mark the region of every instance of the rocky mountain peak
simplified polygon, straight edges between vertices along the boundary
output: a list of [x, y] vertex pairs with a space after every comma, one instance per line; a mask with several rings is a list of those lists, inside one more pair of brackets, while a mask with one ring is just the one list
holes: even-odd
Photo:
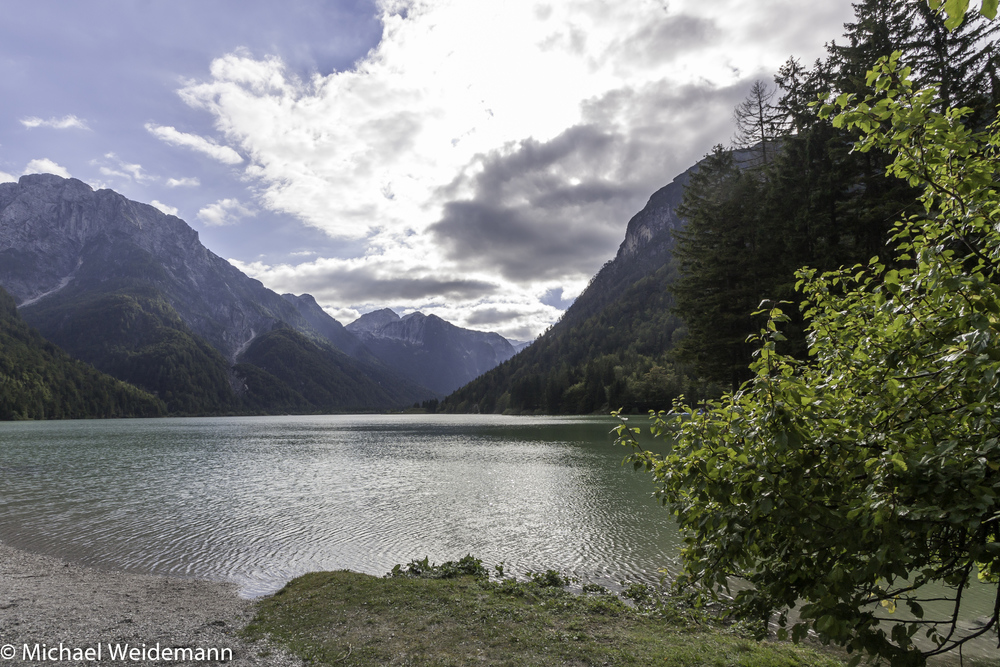
[[346, 325], [346, 329], [354, 334], [375, 332], [391, 322], [395, 322], [401, 319], [398, 314], [388, 308], [384, 308], [364, 314], [356, 320]]

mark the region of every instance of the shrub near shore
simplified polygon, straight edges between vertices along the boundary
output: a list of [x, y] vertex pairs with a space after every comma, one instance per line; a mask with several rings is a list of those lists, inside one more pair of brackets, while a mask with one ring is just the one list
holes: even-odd
[[811, 650], [782, 643], [758, 642], [644, 585], [630, 585], [618, 596], [597, 585], [584, 585], [582, 595], [565, 590], [570, 581], [554, 570], [530, 575], [526, 581], [509, 577], [491, 578], [479, 559], [470, 557], [433, 566], [426, 559], [397, 567], [383, 578], [347, 571], [309, 573], [296, 579], [258, 605], [256, 617], [244, 631], [250, 639], [270, 637], [310, 663], [322, 665], [630, 665], [788, 667], [799, 665], [834, 667], [842, 662]]

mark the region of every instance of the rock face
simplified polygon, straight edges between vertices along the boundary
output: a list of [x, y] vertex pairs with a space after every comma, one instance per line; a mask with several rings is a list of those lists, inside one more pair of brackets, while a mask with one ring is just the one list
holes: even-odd
[[359, 335], [365, 333], [372, 333], [389, 324], [400, 320], [400, 316], [390, 309], [386, 308], [364, 314], [356, 320], [348, 324], [346, 328], [355, 335]]
[[[202, 246], [195, 231], [180, 219], [107, 190], [95, 191], [81, 181], [44, 174], [24, 176], [16, 183], [0, 184], [0, 285], [11, 293], [24, 320], [70, 353], [115, 376], [146, 388], [164, 399], [172, 413], [188, 414], [274, 410], [273, 398], [308, 412], [398, 407], [431, 395], [379, 364], [358, 339], [320, 308], [311, 295], [281, 297]], [[294, 374], [307, 375], [321, 366], [336, 370], [338, 385], [352, 387], [353, 394], [325, 392], [322, 397], [292, 396], [290, 387], [302, 385]], [[279, 329], [286, 330], [269, 349], [272, 372], [259, 372], [240, 360], [254, 341]], [[294, 355], [295, 359], [279, 359], [281, 353]], [[245, 395], [251, 385], [258, 395]]]
[[[16, 183], [0, 184], [0, 283], [11, 293], [29, 321], [32, 306], [69, 288], [96, 290], [127, 280], [153, 283], [188, 326], [232, 362], [251, 340], [283, 321], [305, 334], [327, 338], [293, 305], [202, 246], [197, 233], [178, 217], [165, 215], [156, 208], [130, 200], [110, 190], [94, 190], [79, 180], [41, 174], [24, 176]], [[327, 315], [329, 329], [339, 326]]]
[[321, 308], [312, 295], [308, 294], [298, 295], [286, 294], [281, 295], [283, 299], [292, 304], [310, 327], [337, 348], [351, 356], [365, 358], [370, 355], [358, 338], [347, 330], [335, 319], [329, 315]]
[[460, 328], [436, 316], [414, 313], [401, 317], [387, 308], [364, 315], [346, 326], [347, 330], [358, 336], [367, 348], [385, 363], [407, 378], [443, 395], [448, 394], [516, 354], [513, 346], [498, 333], [487, 333]]
[[614, 261], [626, 261], [634, 259], [642, 253], [649, 253], [649, 245], [659, 240], [668, 245], [672, 245], [672, 232], [685, 224], [675, 211], [683, 199], [683, 192], [692, 175], [698, 169], [695, 165], [673, 179], [673, 181], [656, 192], [651, 196], [646, 206], [629, 221], [624, 239]]

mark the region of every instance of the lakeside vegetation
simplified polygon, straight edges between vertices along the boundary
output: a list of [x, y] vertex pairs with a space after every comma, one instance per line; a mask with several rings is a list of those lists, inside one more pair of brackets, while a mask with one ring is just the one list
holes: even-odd
[[[853, 138], [853, 153], [889, 157], [885, 173], [918, 192], [917, 206], [899, 211], [888, 248], [865, 261], [825, 271], [810, 266], [796, 271], [794, 289], [801, 294], [802, 352], [790, 345], [797, 321], [784, 303], [758, 305], [762, 326], [742, 344], [751, 352], [745, 383], [733, 371], [742, 367], [732, 354], [733, 391], [695, 408], [678, 399], [670, 413], [653, 414], [652, 434], [670, 439], [672, 447], [665, 455], [646, 451], [632, 438], [641, 429], [622, 424], [618, 441], [634, 447], [633, 464], [652, 473], [660, 497], [684, 530], [683, 570], [677, 582], [715, 600], [732, 579], [746, 582], [730, 606], [739, 619], [778, 620], [780, 635], [799, 640], [811, 633], [852, 653], [851, 666], [865, 658], [899, 667], [921, 667], [932, 657], [960, 651], [980, 638], [993, 645], [1000, 620], [1000, 406], [995, 399], [1000, 373], [1000, 121], [994, 120], [997, 97], [995, 28], [980, 21], [964, 33], [938, 33], [949, 48], [936, 48], [930, 68], [920, 54], [895, 50], [868, 69], [863, 90], [824, 91], [814, 103], [818, 120]], [[987, 106], [958, 105], [960, 85], [978, 70], [991, 73], [992, 92]], [[992, 609], [968, 628], [966, 590], [976, 581], [987, 587]], [[921, 1], [906, 15], [904, 5], [881, 3], [881, 17], [898, 20], [885, 28], [898, 28], [931, 12]], [[964, 12], [969, 3], [947, 3], [951, 11]], [[737, 182], [751, 178], [728, 169]], [[712, 212], [712, 206], [698, 205], [695, 212]]]
[[309, 573], [290, 582], [275, 595], [258, 603], [256, 617], [243, 632], [253, 640], [268, 636], [311, 664], [372, 666], [401, 665], [462, 665], [477, 664], [521, 666], [596, 665], [661, 665], [673, 667], [836, 667], [844, 663], [831, 655], [781, 642], [757, 642], [742, 629], [725, 625], [675, 599], [664, 597], [646, 585], [628, 585], [620, 597], [598, 586], [584, 586], [581, 595], [566, 591], [567, 579], [554, 571], [535, 574], [523, 580], [490, 578], [480, 561], [469, 556], [459, 561], [435, 565], [414, 561], [382, 578], [348, 571]]

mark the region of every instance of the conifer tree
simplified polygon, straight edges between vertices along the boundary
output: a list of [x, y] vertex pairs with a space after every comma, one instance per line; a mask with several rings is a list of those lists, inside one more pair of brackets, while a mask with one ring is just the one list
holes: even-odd
[[766, 267], [759, 254], [761, 243], [756, 205], [760, 198], [761, 180], [735, 163], [733, 152], [718, 145], [692, 177], [678, 213], [688, 221], [685, 230], [676, 233], [677, 243], [674, 254], [679, 263], [680, 276], [671, 289], [676, 301], [676, 308], [687, 325], [689, 335], [680, 342], [678, 354], [693, 363], [700, 376], [735, 387], [749, 377], [747, 370], [751, 349], [745, 342], [747, 331], [752, 329], [751, 313], [762, 298], [760, 274]]
[[733, 119], [736, 127], [736, 132], [732, 142], [734, 147], [740, 149], [751, 149], [760, 153], [760, 160], [752, 160], [754, 165], [766, 166], [769, 162], [769, 152], [773, 153], [776, 140], [785, 132], [785, 114], [771, 101], [777, 92], [762, 81], [756, 79], [747, 98], [734, 109]]

